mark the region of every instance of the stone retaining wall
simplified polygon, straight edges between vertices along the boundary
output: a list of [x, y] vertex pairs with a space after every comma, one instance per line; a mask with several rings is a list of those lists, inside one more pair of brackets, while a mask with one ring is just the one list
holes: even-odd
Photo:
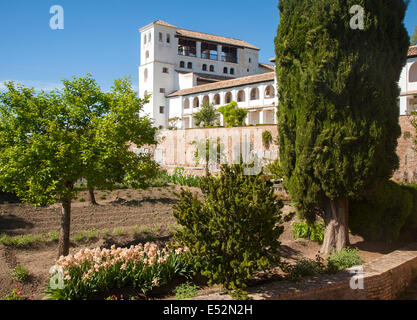
[[[205, 171], [204, 165], [197, 163], [194, 159], [194, 155], [196, 148], [194, 142], [210, 138], [214, 139], [221, 138], [224, 149], [223, 155], [230, 165], [235, 157], [236, 152], [235, 147], [238, 142], [242, 143], [245, 139], [249, 142], [250, 150], [254, 152], [261, 158], [275, 160], [278, 156], [278, 146], [273, 143], [267, 148], [264, 147], [262, 141], [262, 133], [267, 130], [271, 133], [275, 142], [278, 134], [276, 125], [266, 125], [264, 126], [257, 126], [226, 128], [194, 129], [180, 130], [171, 131], [169, 130], [162, 131], [160, 135], [160, 142], [155, 152], [155, 158], [161, 165], [165, 169], [171, 172], [177, 167], [184, 167], [187, 174], [203, 175]], [[393, 177], [396, 181], [417, 183], [417, 154], [414, 147], [415, 131], [411, 124], [409, 116], [400, 116], [400, 125], [402, 129], [402, 135], [398, 140], [397, 154], [398, 154], [400, 161], [399, 169], [394, 173]]]
[[[255, 300], [390, 300], [395, 298], [400, 292], [404, 290], [417, 275], [417, 242], [363, 265], [363, 279], [364, 289], [352, 290], [350, 284], [354, 275], [347, 270], [342, 271], [334, 275], [323, 275], [312, 277], [306, 277], [303, 282], [297, 283], [286, 281], [281, 281], [265, 284], [248, 290], [251, 297]], [[233, 300], [230, 296], [222, 294], [215, 294], [211, 295], [196, 297], [195, 300]]]

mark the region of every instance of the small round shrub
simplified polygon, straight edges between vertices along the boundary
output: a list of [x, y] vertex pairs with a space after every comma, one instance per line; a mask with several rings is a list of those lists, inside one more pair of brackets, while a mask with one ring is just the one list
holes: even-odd
[[194, 298], [196, 295], [199, 289], [199, 287], [195, 285], [188, 282], [185, 283], [180, 285], [176, 287], [175, 292], [175, 296], [176, 300], [181, 300]]
[[314, 242], [323, 243], [325, 227], [323, 222], [321, 222], [315, 221], [314, 223], [310, 224], [304, 221], [300, 221], [302, 222], [296, 223], [293, 226], [293, 235], [295, 239], [302, 238], [308, 239]]
[[341, 270], [355, 266], [362, 265], [363, 261], [359, 254], [359, 250], [356, 248], [345, 248], [340, 251], [336, 251], [332, 253], [332, 254], [328, 259], [328, 265], [333, 266], [339, 270]]
[[404, 187], [392, 181], [385, 181], [370, 199], [352, 200], [350, 204], [350, 208], [349, 225], [352, 232], [362, 236], [367, 240], [390, 240], [394, 241], [398, 239], [402, 228], [404, 227], [412, 213], [414, 205], [413, 200], [413, 195]]
[[220, 176], [209, 176], [201, 178], [200, 185], [204, 200], [200, 200], [188, 190], [182, 190], [178, 203], [174, 206], [173, 213], [178, 222], [183, 228], [176, 233], [175, 237], [184, 246], [188, 247], [193, 258], [196, 268], [209, 279], [209, 284], [217, 283], [221, 284], [228, 290], [236, 290], [244, 287], [254, 271], [268, 269], [278, 259], [277, 250], [279, 246], [279, 237], [283, 232], [281, 211], [283, 204], [273, 193], [272, 183], [264, 179], [260, 175], [254, 176], [246, 175], [243, 165], [223, 166]]
[[29, 272], [28, 269], [21, 265], [19, 265], [15, 267], [12, 273], [12, 276], [14, 280], [21, 282], [25, 281], [28, 277], [29, 276]]

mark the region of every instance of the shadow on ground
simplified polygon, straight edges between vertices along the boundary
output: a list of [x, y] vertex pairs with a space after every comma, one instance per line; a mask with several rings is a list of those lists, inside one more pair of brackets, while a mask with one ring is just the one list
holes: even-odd
[[156, 199], [148, 197], [144, 197], [143, 200], [127, 200], [122, 198], [118, 198], [110, 203], [113, 204], [131, 206], [139, 206], [145, 203], [156, 204], [163, 204], [167, 205], [171, 204], [175, 204], [178, 202], [175, 200], [167, 197], [163, 198], [160, 198]]
[[9, 215], [1, 216], [0, 214], [0, 234], [5, 234], [11, 236], [17, 235], [16, 229], [28, 229], [33, 228], [34, 224], [23, 219], [13, 215]]

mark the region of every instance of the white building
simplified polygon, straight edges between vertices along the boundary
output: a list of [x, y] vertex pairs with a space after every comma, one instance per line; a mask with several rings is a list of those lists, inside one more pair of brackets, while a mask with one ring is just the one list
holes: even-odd
[[[246, 91], [260, 81], [249, 76], [269, 73], [268, 82], [274, 82], [273, 75], [273, 66], [259, 63], [258, 58], [259, 48], [241, 40], [178, 28], [165, 22], [158, 20], [140, 29], [141, 37], [141, 64], [139, 68], [139, 91], [140, 97], [151, 94], [150, 103], [145, 106], [145, 112], [153, 118], [157, 127], [167, 128], [170, 119], [179, 118], [178, 128], [187, 127], [187, 121], [192, 124], [190, 119], [191, 113], [196, 111], [195, 105], [201, 106], [205, 97], [200, 89], [187, 91], [205, 85], [209, 86], [210, 90], [217, 90], [222, 103], [228, 100], [229, 96], [225, 97], [219, 88], [227, 88], [222, 84], [228, 81], [228, 89], [232, 90], [233, 100], [237, 98], [233, 94], [238, 88], [232, 89], [233, 80], [238, 79], [239, 88], [245, 92], [245, 102], [251, 93]], [[197, 96], [200, 101], [190, 105], [190, 110], [184, 110], [184, 104], [187, 98], [181, 94], [185, 92], [194, 101]], [[259, 98], [264, 93], [262, 84], [258, 93]], [[261, 101], [256, 100], [251, 106], [260, 105]], [[241, 79], [247, 79], [247, 86]], [[184, 113], [189, 115], [184, 118]]]
[[[142, 98], [147, 94], [151, 94], [150, 103], [145, 106], [145, 111], [155, 122], [155, 126], [162, 128], [173, 126], [179, 129], [195, 128], [193, 117], [204, 103], [209, 102], [219, 107], [235, 100], [240, 108], [246, 108], [249, 112], [246, 121], [247, 125], [270, 124], [277, 124], [276, 108], [278, 104], [276, 79], [273, 65], [259, 63], [258, 58], [259, 48], [241, 40], [178, 28], [163, 21], [158, 20], [138, 30], [141, 34], [141, 64], [139, 68], [139, 93]], [[400, 114], [405, 115], [413, 110], [417, 110], [417, 45], [409, 48], [407, 63], [402, 72], [399, 83], [401, 89], [400, 102]]]
[[409, 49], [407, 62], [402, 72], [400, 79], [400, 86], [401, 90], [400, 99], [400, 114], [403, 115], [409, 114], [410, 110], [411, 111], [417, 110], [417, 46], [411, 46]]

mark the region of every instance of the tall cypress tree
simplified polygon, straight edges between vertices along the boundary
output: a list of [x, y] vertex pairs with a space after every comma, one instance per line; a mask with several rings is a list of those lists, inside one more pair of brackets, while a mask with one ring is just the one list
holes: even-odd
[[[400, 92], [398, 81], [407, 56], [409, 38], [403, 22], [408, 2], [401, 0], [279, 0], [280, 23], [275, 41], [276, 49], [276, 67], [279, 95], [278, 125], [280, 144], [280, 158], [287, 189], [301, 212], [312, 214], [320, 213], [324, 217], [326, 228], [322, 252], [329, 253], [335, 248], [339, 250], [349, 245], [348, 230], [349, 199], [360, 196], [391, 176], [400, 163], [396, 154], [397, 139], [400, 135], [398, 98]], [[364, 10], [364, 29], [352, 29], [350, 21], [356, 18], [350, 12], [353, 5], [360, 5]]]

